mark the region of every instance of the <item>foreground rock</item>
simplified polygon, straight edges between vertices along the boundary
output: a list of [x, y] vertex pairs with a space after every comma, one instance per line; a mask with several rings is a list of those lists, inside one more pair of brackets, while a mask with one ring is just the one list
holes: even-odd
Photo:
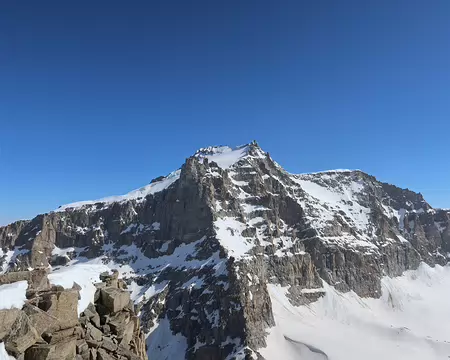
[[88, 360], [93, 359], [106, 360], [122, 359], [135, 360], [142, 360], [147, 359], [145, 344], [145, 339], [140, 327], [140, 320], [134, 311], [134, 306], [131, 301], [129, 292], [119, 288], [118, 272], [112, 275], [102, 274], [101, 278], [104, 282], [97, 284], [97, 293], [95, 297], [96, 300], [94, 304], [91, 303], [80, 317], [80, 322], [86, 337], [76, 344], [78, 358]]
[[[97, 302], [89, 306], [79, 319], [77, 310], [79, 295], [79, 287], [75, 284], [72, 289], [65, 289], [59, 286], [49, 286], [45, 271], [37, 270], [30, 272], [10, 273], [0, 276], [0, 282], [4, 284], [17, 280], [30, 280], [27, 295], [28, 299], [22, 309], [0, 310], [0, 341], [4, 343], [8, 353], [22, 360], [71, 360], [114, 359], [142, 360], [146, 359], [144, 336], [141, 331], [139, 318], [135, 315], [128, 291], [118, 288], [119, 283], [116, 272], [111, 276], [103, 275], [107, 282], [98, 284]], [[113, 295], [118, 297], [115, 302]]]

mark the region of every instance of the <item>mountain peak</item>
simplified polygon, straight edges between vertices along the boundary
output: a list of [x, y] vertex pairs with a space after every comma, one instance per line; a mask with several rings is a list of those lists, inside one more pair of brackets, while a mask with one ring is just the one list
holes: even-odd
[[[286, 348], [293, 349], [285, 334], [312, 345], [334, 360], [348, 359], [347, 349], [354, 348], [354, 336], [346, 336], [361, 333], [362, 350], [354, 358], [404, 358], [411, 346], [407, 342], [399, 348], [396, 339], [392, 339], [392, 324], [408, 325], [411, 341], [415, 344], [422, 334], [431, 334], [437, 339], [449, 329], [433, 330], [438, 320], [428, 330], [426, 321], [414, 328], [408, 323], [398, 322], [405, 295], [398, 279], [386, 280], [385, 276], [400, 276], [407, 270], [419, 269], [427, 289], [430, 278], [419, 266], [421, 261], [430, 265], [447, 264], [450, 251], [450, 213], [433, 210], [419, 194], [384, 183], [358, 170], [336, 170], [300, 175], [288, 173], [255, 143], [239, 146], [212, 146], [200, 149], [178, 170], [128, 194], [66, 205], [54, 212], [0, 228], [0, 272], [48, 267], [52, 277], [61, 278], [71, 286], [75, 280], [84, 289], [96, 288], [90, 282], [106, 270], [115, 269], [128, 285], [132, 299], [139, 308], [149, 356], [152, 360], [211, 359], [297, 359], [305, 354], [278, 354]], [[449, 349], [437, 347], [421, 353], [420, 359], [446, 358]], [[374, 340], [390, 346], [372, 357], [367, 357], [366, 345], [371, 345]], [[431, 296], [439, 302], [428, 307], [436, 310], [435, 320], [441, 318], [445, 295]], [[360, 304], [367, 305], [368, 312], [363, 324], [346, 308], [352, 301], [357, 315], [364, 314]], [[405, 313], [405, 319], [410, 319], [424, 305], [421, 297], [413, 309], [408, 297], [409, 313]], [[345, 333], [337, 344], [322, 336], [329, 328], [337, 329], [332, 336]], [[95, 303], [95, 289], [82, 292], [82, 304]], [[341, 315], [355, 322], [342, 325]], [[304, 327], [308, 323], [319, 324], [320, 328]], [[442, 350], [438, 357], [433, 357], [437, 348]], [[314, 316], [322, 308], [324, 316]], [[412, 293], [423, 292], [423, 285]], [[442, 283], [444, 295], [448, 286]], [[422, 349], [427, 349], [428, 343], [424, 341]]]
[[193, 156], [200, 159], [208, 159], [208, 160], [216, 163], [220, 167], [224, 169], [230, 168], [232, 166], [241, 159], [249, 155], [262, 156], [264, 153], [255, 140], [251, 142], [251, 143], [234, 147], [226, 146], [222, 145], [216, 146], [211, 146], [197, 150]]

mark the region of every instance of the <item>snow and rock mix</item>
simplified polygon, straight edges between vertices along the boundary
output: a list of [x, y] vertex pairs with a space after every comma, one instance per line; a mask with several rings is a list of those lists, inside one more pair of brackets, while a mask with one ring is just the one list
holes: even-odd
[[[413, 348], [425, 359], [439, 359], [447, 350], [447, 339], [438, 336], [447, 326], [438, 324], [436, 315], [428, 306], [440, 307], [441, 314], [449, 310], [428, 288], [440, 295], [449, 276], [446, 266], [450, 245], [450, 212], [433, 208], [419, 194], [383, 183], [359, 170], [341, 170], [299, 175], [288, 173], [254, 142], [237, 148], [223, 146], [200, 149], [176, 171], [126, 195], [69, 204], [28, 221], [18, 222], [0, 229], [1, 271], [24, 270], [41, 266], [52, 267], [50, 281], [68, 287], [75, 281], [80, 286], [79, 313], [85, 310], [95, 294], [92, 282], [102, 271], [116, 269], [127, 284], [133, 300], [139, 307], [142, 326], [147, 335], [148, 354], [151, 359], [255, 359], [262, 355], [267, 359], [353, 359], [345, 355], [353, 354], [355, 358], [376, 359], [369, 352], [389, 358], [409, 359]], [[412, 323], [409, 319], [415, 311], [429, 314], [429, 321]], [[385, 344], [385, 351], [374, 346], [376, 342]]]

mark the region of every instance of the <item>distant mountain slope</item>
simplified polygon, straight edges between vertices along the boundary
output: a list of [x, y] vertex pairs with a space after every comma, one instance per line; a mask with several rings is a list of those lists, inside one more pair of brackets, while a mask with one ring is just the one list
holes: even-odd
[[[430, 285], [440, 287], [448, 281], [446, 268], [429, 269], [426, 265], [446, 265], [450, 251], [450, 211], [432, 208], [419, 194], [380, 182], [376, 178], [358, 170], [340, 170], [298, 175], [288, 173], [254, 142], [237, 148], [223, 146], [200, 149], [176, 171], [126, 195], [65, 205], [53, 212], [0, 228], [2, 272], [51, 265], [54, 272], [88, 285], [93, 275], [109, 268], [117, 269], [129, 284], [134, 301], [141, 305], [141, 319], [147, 333], [148, 354], [151, 359], [238, 359], [277, 358], [277, 349], [285, 349], [294, 358], [301, 355], [306, 359], [360, 359], [366, 350], [368, 360], [373, 349], [363, 343], [389, 338], [402, 349], [413, 344], [419, 348], [417, 353], [440, 358], [448, 353], [447, 339], [432, 336], [435, 342], [428, 341], [425, 334], [417, 333], [419, 321], [410, 332], [391, 330], [387, 323], [369, 322], [370, 313], [354, 306], [385, 314], [387, 304], [397, 301], [419, 301], [418, 308], [394, 305], [393, 310], [429, 309], [417, 299], [417, 293], [398, 297], [392, 286], [411, 286], [388, 278], [418, 269], [420, 281], [426, 282], [426, 276], [436, 270], [443, 280], [430, 281]], [[410, 352], [392, 354], [390, 345], [376, 352], [387, 358], [410, 359]], [[358, 338], [358, 357], [351, 357], [351, 335], [367, 331], [367, 338]], [[401, 329], [401, 317], [392, 317], [398, 320], [393, 329]], [[329, 326], [330, 332], [323, 338], [317, 336]], [[393, 333], [403, 334], [402, 343]], [[345, 324], [353, 330], [344, 332]]]

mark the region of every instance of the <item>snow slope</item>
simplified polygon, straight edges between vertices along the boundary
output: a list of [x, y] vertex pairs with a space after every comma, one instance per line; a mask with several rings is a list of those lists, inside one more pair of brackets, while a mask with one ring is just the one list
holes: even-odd
[[[342, 294], [324, 282], [326, 295], [308, 306], [294, 307], [286, 296], [286, 288], [276, 285], [268, 285], [277, 327], [270, 329], [267, 348], [261, 350], [262, 355], [269, 359], [299, 360], [299, 358], [307, 360], [321, 359], [344, 360], [374, 360], [387, 359], [422, 360], [447, 359], [450, 355], [450, 324], [447, 320], [450, 316], [448, 301], [450, 294], [450, 267], [430, 267], [423, 262], [417, 270], [406, 272], [403, 277], [393, 278], [384, 277], [382, 281], [382, 295], [381, 299], [361, 298], [352, 292]], [[309, 348], [321, 351], [313, 352]]]
[[249, 146], [245, 145], [233, 148], [226, 146], [217, 146], [202, 148], [197, 151], [194, 156], [198, 158], [206, 158], [210, 161], [216, 162], [218, 166], [223, 169], [228, 169], [241, 159], [247, 155], [249, 150]]
[[187, 342], [185, 337], [180, 334], [173, 334], [170, 328], [170, 322], [166, 317], [158, 321], [156, 325], [147, 338], [147, 352], [149, 359], [156, 360], [184, 360], [187, 347]]
[[108, 204], [116, 202], [126, 201], [131, 200], [142, 199], [149, 195], [162, 191], [167, 188], [179, 179], [180, 174], [180, 170], [178, 170], [173, 172], [166, 177], [160, 181], [155, 182], [138, 189], [132, 191], [124, 195], [114, 196], [104, 198], [96, 200], [92, 200], [76, 202], [68, 204], [61, 206], [54, 211], [64, 211], [70, 208], [79, 208], [86, 205], [92, 205], [98, 203], [103, 203]]
[[8, 309], [15, 308], [21, 309], [26, 300], [26, 291], [28, 287], [27, 281], [19, 281], [14, 283], [2, 285], [0, 287], [0, 310], [4, 309]]

